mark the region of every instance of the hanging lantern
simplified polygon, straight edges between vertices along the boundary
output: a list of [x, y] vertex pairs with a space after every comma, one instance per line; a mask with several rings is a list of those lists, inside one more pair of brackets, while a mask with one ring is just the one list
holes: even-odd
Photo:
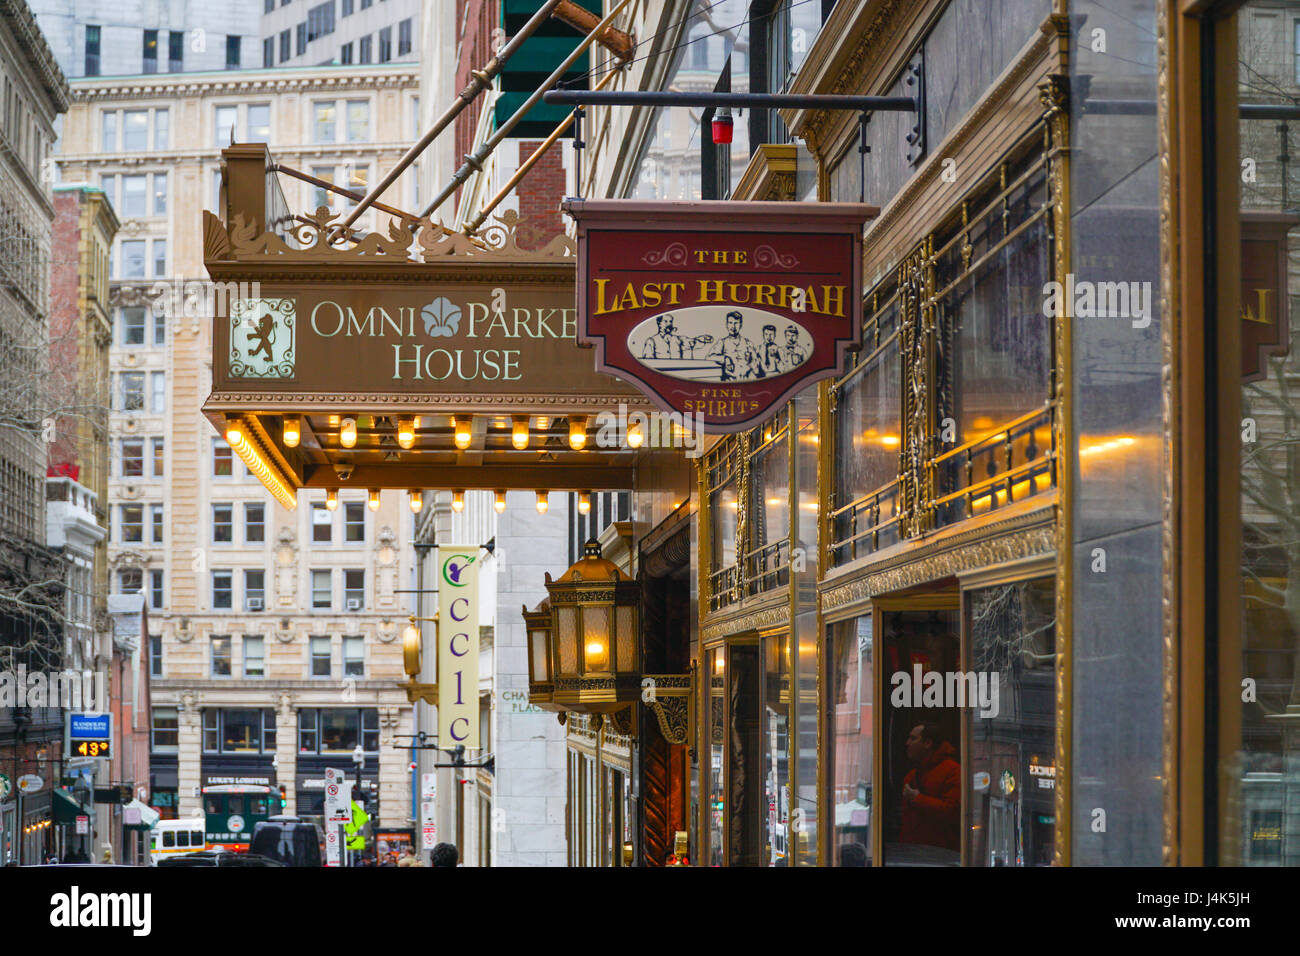
[[524, 605], [522, 611], [527, 635], [529, 671], [529, 702], [544, 710], [557, 711], [561, 709], [553, 704], [553, 685], [551, 657], [552, 615], [549, 599], [543, 599], [531, 613]]
[[613, 713], [640, 699], [639, 652], [639, 584], [601, 556], [600, 544], [593, 539], [586, 543], [582, 557], [554, 582], [548, 573], [545, 578], [551, 609], [551, 657], [555, 709], [595, 714]]

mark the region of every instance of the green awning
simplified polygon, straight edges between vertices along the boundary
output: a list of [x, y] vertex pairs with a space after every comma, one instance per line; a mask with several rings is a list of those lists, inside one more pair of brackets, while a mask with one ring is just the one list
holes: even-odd
[[53, 789], [52, 794], [52, 814], [53, 822], [57, 825], [75, 825], [77, 816], [82, 815], [89, 816], [93, 821], [94, 815], [93, 808], [83, 808], [72, 794], [62, 789]]

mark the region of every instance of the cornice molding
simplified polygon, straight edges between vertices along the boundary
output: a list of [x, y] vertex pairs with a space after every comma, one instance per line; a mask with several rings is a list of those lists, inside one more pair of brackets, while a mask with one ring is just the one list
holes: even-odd
[[385, 69], [350, 72], [315, 73], [286, 70], [283, 75], [275, 75], [276, 71], [231, 71], [227, 73], [149, 75], [75, 80], [71, 87], [71, 102], [76, 103], [154, 98], [211, 97], [229, 95], [286, 94], [353, 90], [372, 91], [399, 89], [419, 90], [419, 69], [408, 67], [404, 69]]
[[24, 0], [0, 0], [0, 8], [14, 35], [16, 42], [21, 47], [41, 84], [50, 97], [56, 113], [63, 113], [69, 108], [70, 90], [68, 82], [49, 47], [29, 6]]

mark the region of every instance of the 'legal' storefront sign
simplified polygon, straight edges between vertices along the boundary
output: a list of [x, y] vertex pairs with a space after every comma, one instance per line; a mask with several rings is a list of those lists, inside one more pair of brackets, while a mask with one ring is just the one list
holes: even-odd
[[755, 425], [809, 383], [844, 372], [848, 350], [861, 346], [862, 230], [878, 209], [857, 204], [571, 201], [563, 205], [578, 225], [577, 339], [596, 348], [596, 370], [629, 380], [662, 408], [698, 417], [709, 432], [733, 432]]

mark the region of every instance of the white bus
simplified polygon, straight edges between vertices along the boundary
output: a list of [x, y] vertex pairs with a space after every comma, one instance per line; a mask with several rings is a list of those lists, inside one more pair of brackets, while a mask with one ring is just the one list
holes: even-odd
[[161, 860], [169, 857], [204, 851], [207, 847], [204, 829], [204, 820], [202, 816], [184, 819], [159, 820], [151, 830], [151, 863], [156, 864]]

